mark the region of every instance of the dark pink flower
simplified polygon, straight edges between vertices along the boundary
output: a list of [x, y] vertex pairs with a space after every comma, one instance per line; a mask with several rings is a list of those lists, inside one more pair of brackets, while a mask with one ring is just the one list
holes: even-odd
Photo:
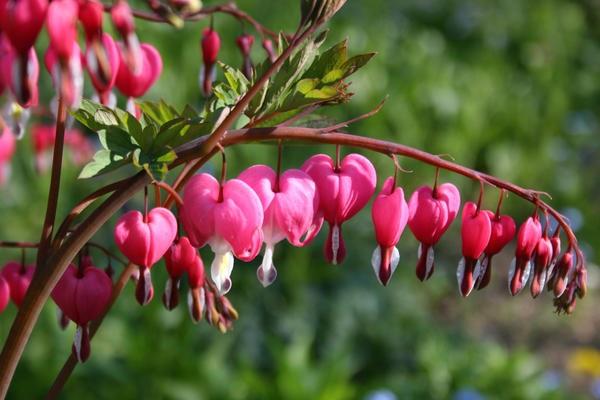
[[8, 262], [3, 268], [0, 273], [10, 287], [10, 297], [14, 304], [19, 308], [25, 296], [31, 282], [36, 267], [32, 265], [27, 265], [15, 262]]
[[417, 277], [422, 281], [428, 279], [434, 271], [434, 252], [433, 247], [439, 240], [449, 227], [456, 217], [460, 206], [460, 194], [457, 187], [450, 183], [445, 183], [434, 188], [426, 186], [422, 186], [413, 193], [409, 201], [409, 216], [408, 225], [413, 234], [420, 243], [418, 253], [418, 261], [416, 271]]
[[13, 47], [19, 55], [26, 57], [30, 50], [34, 45], [40, 32], [43, 27], [48, 7], [48, 0], [0, 0], [0, 25], [1, 29], [9, 39]]
[[332, 158], [324, 154], [319, 154], [312, 157], [305, 162], [302, 168], [315, 182], [319, 199], [319, 212], [328, 223], [330, 227], [324, 250], [326, 259], [334, 265], [341, 263], [345, 257], [346, 251], [342, 233], [342, 224], [358, 213], [367, 203], [375, 191], [377, 178], [375, 169], [370, 161], [364, 156], [357, 154], [348, 154], [342, 161], [339, 166], [335, 166]]
[[214, 81], [216, 73], [216, 63], [221, 44], [220, 38], [217, 32], [211, 28], [207, 28], [203, 31], [203, 35], [201, 43], [203, 62], [203, 67], [201, 74], [202, 89], [205, 96], [209, 96], [212, 92], [212, 82]]
[[263, 39], [262, 44], [263, 48], [267, 53], [268, 57], [272, 64], [276, 59], [277, 55], [274, 49], [272, 40], [268, 39]]
[[466, 202], [463, 207], [461, 231], [462, 243], [462, 251], [463, 257], [460, 262], [457, 271], [457, 278], [460, 292], [464, 296], [468, 296], [474, 287], [476, 276], [474, 276], [479, 259], [490, 242], [491, 232], [491, 222], [488, 214], [479, 209], [478, 205], [472, 202]]
[[102, 35], [103, 15], [104, 12], [102, 3], [98, 0], [79, 0], [79, 12], [78, 16], [84, 28], [86, 39], [89, 43], [95, 39], [100, 39]]
[[519, 229], [517, 239], [516, 254], [511, 264], [508, 277], [509, 289], [513, 296], [519, 293], [525, 286], [529, 278], [531, 270], [531, 259], [537, 247], [538, 243], [542, 236], [542, 228], [537, 216], [530, 217], [523, 223]]
[[204, 265], [201, 258], [197, 256], [187, 270], [188, 276], [189, 291], [188, 292], [188, 307], [191, 319], [195, 323], [200, 322], [203, 316], [206, 302], [204, 285], [205, 283], [205, 274]]
[[[111, 91], [115, 84], [120, 67], [120, 58], [118, 46], [109, 34], [103, 33], [99, 39], [93, 42], [88, 43], [84, 59], [86, 69], [90, 77], [99, 99], [102, 104], [111, 107], [116, 105], [116, 98]], [[103, 61], [99, 60], [103, 57]]]
[[0, 275], [0, 314], [2, 313], [7, 306], [10, 299], [10, 286], [2, 275]]
[[4, 185], [7, 181], [10, 175], [10, 163], [16, 149], [16, 139], [15, 137], [9, 128], [4, 128], [0, 133], [0, 186]]
[[175, 239], [177, 232], [177, 222], [173, 214], [167, 208], [155, 207], [145, 217], [141, 212], [133, 210], [123, 215], [118, 221], [114, 230], [115, 242], [123, 254], [133, 263], [140, 267], [140, 274], [136, 290], [136, 298], [141, 305], [147, 305], [153, 297], [153, 290], [150, 272], [150, 268], [163, 257]]
[[561, 297], [567, 288], [570, 283], [572, 283], [576, 286], [572, 279], [571, 273], [574, 271], [574, 260], [571, 248], [569, 248], [559, 259], [556, 265], [556, 271], [553, 278], [552, 282], [551, 282], [555, 298]]
[[1, 74], [4, 78], [3, 79], [8, 85], [17, 103], [24, 108], [34, 107], [38, 105], [38, 99], [39, 95], [38, 91], [39, 65], [37, 56], [33, 47], [25, 55], [18, 55], [11, 46], [5, 47], [0, 62]]
[[73, 346], [73, 351], [79, 361], [83, 362], [87, 360], [90, 354], [90, 347], [88, 327], [89, 322], [98, 319], [105, 311], [110, 301], [112, 290], [112, 282], [103, 270], [92, 266], [82, 266], [78, 267], [70, 265], [56, 285], [52, 292], [52, 298], [66, 317], [77, 325]]
[[489, 210], [483, 210], [489, 217], [491, 224], [491, 233], [489, 242], [484, 252], [484, 256], [479, 265], [479, 270], [475, 272], [476, 287], [480, 290], [486, 287], [489, 283], [491, 279], [492, 263], [493, 256], [497, 254], [514, 238], [516, 231], [516, 225], [512, 217], [505, 215], [498, 215]]
[[117, 0], [111, 9], [111, 16], [114, 26], [121, 36], [124, 42], [124, 46], [122, 50], [122, 60], [132, 72], [132, 74], [137, 75], [141, 73], [144, 64], [142, 49], [140, 45], [139, 40], [135, 32], [135, 24], [133, 14], [127, 0]]
[[172, 244], [164, 256], [166, 268], [169, 275], [163, 296], [163, 303], [168, 310], [172, 310], [177, 306], [179, 301], [178, 290], [181, 277], [192, 267], [198, 257], [197, 251], [190, 243], [188, 237], [181, 237]]
[[252, 79], [253, 67], [250, 55], [252, 46], [254, 42], [254, 36], [247, 34], [242, 34], [236, 39], [236, 43], [242, 54], [243, 59], [242, 70], [243, 74], [250, 80]]
[[378, 244], [372, 255], [371, 263], [377, 278], [382, 285], [386, 286], [394, 273], [400, 260], [400, 255], [396, 245], [399, 241], [408, 221], [408, 206], [405, 200], [402, 187], [395, 187], [395, 181], [394, 177], [388, 177], [385, 181], [381, 191], [375, 199], [372, 208], [371, 214], [374, 227], [376, 240]]
[[[266, 248], [263, 260], [257, 271], [257, 276], [259, 280], [265, 287], [273, 283], [277, 275], [277, 271], [272, 260], [275, 245], [286, 238], [293, 246], [302, 246], [316, 235], [321, 224], [314, 226], [314, 217], [318, 201], [315, 184], [311, 177], [303, 171], [296, 169], [287, 170], [278, 177], [275, 171], [266, 165], [255, 165], [242, 172], [238, 178], [248, 184], [257, 194], [261, 202], [264, 213], [264, 220], [262, 228]], [[308, 235], [306, 239], [302, 240], [304, 235]]]
[[244, 182], [238, 179], [232, 179], [221, 184], [211, 175], [204, 173], [193, 177], [185, 187], [184, 198], [184, 205], [181, 210], [181, 219], [192, 245], [196, 247], [202, 247], [208, 244], [216, 255], [211, 265], [211, 277], [220, 293], [225, 294], [230, 290], [232, 285], [230, 277], [234, 262], [233, 256], [245, 261], [250, 261], [255, 258], [259, 251], [263, 241], [262, 228], [264, 217], [262, 206], [260, 200], [254, 191]]

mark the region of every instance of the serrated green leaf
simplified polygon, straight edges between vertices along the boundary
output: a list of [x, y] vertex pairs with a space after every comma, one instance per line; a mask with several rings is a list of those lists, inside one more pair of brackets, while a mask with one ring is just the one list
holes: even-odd
[[78, 179], [87, 179], [113, 171], [125, 165], [129, 162], [128, 159], [120, 158], [112, 153], [108, 150], [103, 149], [99, 151], [94, 155], [93, 160], [86, 164], [79, 175]]
[[304, 75], [306, 78], [322, 78], [329, 72], [337, 68], [347, 61], [348, 57], [347, 55], [348, 49], [348, 40], [346, 39], [331, 47], [319, 56]]
[[160, 126], [169, 121], [177, 117], [179, 117], [179, 113], [172, 107], [162, 100], [159, 102], [153, 102], [147, 101], [139, 103], [139, 106], [143, 114], [151, 119], [156, 125]]
[[107, 128], [104, 132], [98, 134], [101, 138], [101, 142], [104, 147], [112, 152], [121, 156], [125, 157], [132, 151], [137, 148], [136, 144], [132, 143], [130, 135], [125, 131], [115, 126], [112, 126]]
[[94, 116], [94, 121], [100, 125], [107, 127], [110, 126], [118, 126], [119, 122], [116, 115], [112, 110], [105, 108], [100, 108], [95, 111]]
[[87, 111], [81, 108], [71, 113], [74, 118], [80, 123], [84, 126], [93, 131], [96, 132], [104, 128], [94, 120], [93, 114], [91, 114]]
[[343, 79], [351, 75], [361, 68], [365, 66], [377, 53], [366, 53], [358, 55], [352, 57], [343, 63], [340, 68], [344, 70], [344, 74]]

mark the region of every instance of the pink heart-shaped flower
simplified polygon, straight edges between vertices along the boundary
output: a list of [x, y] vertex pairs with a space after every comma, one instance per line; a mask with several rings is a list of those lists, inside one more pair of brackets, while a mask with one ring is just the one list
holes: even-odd
[[19, 54], [24, 55], [33, 47], [45, 21], [48, 7], [48, 0], [20, 0], [18, 1], [0, 0], [0, 25], [2, 29], [11, 42], [12, 45]]
[[116, 79], [116, 86], [125, 96], [135, 98], [143, 96], [157, 80], [161, 74], [163, 65], [160, 54], [151, 44], [141, 44], [142, 61], [140, 70], [136, 73], [132, 71], [125, 61], [122, 50], [119, 52], [120, 56], [120, 60], [118, 72]]
[[1, 274], [0, 277], [0, 313], [2, 313], [7, 306], [10, 299], [10, 289], [9, 285], [5, 279]]
[[375, 191], [377, 178], [375, 169], [370, 161], [364, 156], [357, 154], [350, 154], [343, 159], [337, 168], [331, 158], [323, 153], [310, 157], [301, 168], [315, 181], [319, 198], [319, 210], [330, 226], [330, 230], [325, 246], [325, 255], [328, 261], [334, 264], [342, 262], [345, 256], [345, 247], [341, 231], [342, 224], [358, 213], [367, 203]]
[[508, 281], [509, 285], [509, 290], [513, 296], [519, 293], [525, 286], [529, 278], [531, 270], [531, 259], [542, 236], [542, 228], [537, 215], [528, 219], [520, 226], [517, 236], [517, 243], [515, 257], [512, 262], [509, 271]]
[[73, 0], [53, 0], [48, 7], [46, 23], [50, 44], [53, 50], [60, 59], [68, 60], [73, 52], [77, 39], [78, 5], [77, 1]]
[[35, 271], [35, 266], [31, 265], [27, 266], [16, 262], [8, 262], [3, 268], [1, 272], [0, 272], [10, 287], [10, 295], [11, 299], [17, 307], [20, 307], [28, 289]]
[[461, 231], [463, 257], [459, 263], [457, 274], [457, 278], [460, 291], [463, 296], [468, 296], [474, 287], [480, 272], [480, 265], [478, 261], [489, 243], [491, 235], [491, 223], [489, 215], [485, 212], [479, 209], [478, 205], [472, 202], [466, 202], [463, 208]]
[[475, 287], [480, 290], [488, 286], [491, 279], [492, 265], [493, 256], [498, 253], [514, 238], [516, 231], [516, 225], [512, 217], [505, 215], [497, 215], [493, 212], [489, 210], [483, 210], [489, 217], [491, 224], [491, 232], [489, 242], [484, 251], [484, 256], [480, 263], [480, 269], [478, 274], [476, 274], [476, 280]]

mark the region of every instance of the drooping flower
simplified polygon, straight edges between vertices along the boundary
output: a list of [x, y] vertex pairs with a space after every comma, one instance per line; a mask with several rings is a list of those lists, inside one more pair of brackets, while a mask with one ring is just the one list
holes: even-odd
[[118, 72], [116, 79], [116, 86], [124, 95], [128, 97], [127, 109], [131, 114], [137, 115], [133, 101], [133, 98], [137, 98], [143, 96], [157, 80], [160, 76], [163, 66], [161, 57], [158, 51], [151, 45], [145, 43], [141, 45], [141, 64], [138, 72], [133, 71], [124, 60], [125, 55], [121, 50], [120, 54], [120, 60]]
[[542, 236], [542, 230], [541, 225], [536, 215], [533, 217], [529, 217], [521, 226], [518, 231], [517, 240], [516, 253], [510, 267], [508, 278], [509, 290], [513, 296], [519, 293], [525, 286], [529, 278], [531, 270], [531, 259], [537, 247], [538, 243]]
[[250, 80], [252, 79], [253, 71], [253, 66], [252, 61], [250, 55], [252, 46], [254, 42], [254, 36], [244, 33], [236, 38], [236, 43], [241, 53], [243, 58], [242, 69], [241, 69], [246, 78]]
[[190, 316], [193, 322], [196, 323], [200, 322], [204, 314], [206, 298], [205, 297], [205, 291], [204, 287], [205, 281], [205, 273], [203, 261], [199, 256], [197, 256], [187, 270], [188, 276], [189, 291], [188, 292], [188, 308]]
[[489, 217], [491, 224], [491, 232], [489, 242], [484, 252], [484, 256], [479, 265], [479, 270], [475, 273], [476, 285], [478, 290], [485, 288], [489, 283], [491, 279], [492, 265], [492, 257], [497, 254], [514, 238], [516, 231], [516, 225], [512, 217], [495, 213], [489, 210], [483, 210]]
[[466, 202], [463, 207], [461, 231], [462, 243], [462, 257], [457, 270], [457, 278], [460, 292], [464, 297], [468, 296], [474, 287], [477, 276], [475, 276], [479, 259], [490, 242], [492, 226], [489, 215], [482, 210], [480, 210], [478, 205], [472, 202]]
[[339, 166], [334, 165], [334, 161], [328, 156], [324, 154], [319, 154], [313, 156], [305, 162], [302, 168], [315, 182], [319, 199], [319, 212], [329, 224], [329, 232], [324, 249], [326, 260], [335, 265], [340, 263], [344, 260], [346, 252], [345, 245], [342, 234], [342, 224], [358, 213], [367, 203], [375, 191], [377, 178], [375, 169], [367, 158], [358, 154], [348, 154], [342, 161]]
[[389, 177], [385, 181], [381, 191], [374, 201], [372, 208], [372, 220], [374, 225], [376, 240], [378, 244], [373, 253], [371, 263], [377, 278], [382, 285], [386, 286], [395, 270], [400, 260], [400, 255], [396, 245], [399, 241], [408, 221], [408, 206], [405, 200], [402, 187], [395, 187], [395, 181], [394, 177]]
[[548, 269], [553, 256], [553, 248], [551, 240], [548, 237], [546, 232], [544, 232], [536, 247], [534, 259], [534, 272], [530, 288], [532, 297], [535, 298], [541, 293], [546, 283]]
[[0, 4], [0, 27], [10, 42], [14, 50], [9, 64], [11, 65], [10, 72], [7, 76], [11, 77], [11, 89], [18, 103], [24, 107], [37, 106], [37, 84], [39, 69], [36, 56], [33, 47], [45, 21], [48, 5], [48, 0], [26, 0], [14, 1], [2, 0]]
[[148, 212], [146, 216], [136, 210], [129, 211], [118, 220], [114, 230], [115, 241], [121, 252], [134, 264], [138, 265], [140, 270], [138, 282], [136, 288], [136, 298], [141, 305], [146, 305], [152, 300], [154, 292], [151, 279], [150, 268], [163, 257], [175, 239], [177, 232], [177, 220], [167, 208], [157, 207]]
[[55, 88], [68, 106], [72, 108], [78, 108], [81, 99], [83, 87], [83, 81], [81, 61], [81, 53], [77, 41], [77, 26], [79, 6], [76, 0], [53, 0], [48, 8], [46, 25], [50, 42], [45, 58], [47, 68], [53, 78]]
[[201, 44], [203, 63], [203, 67], [201, 70], [201, 85], [204, 96], [209, 96], [212, 92], [212, 84], [216, 76], [216, 63], [221, 44], [220, 38], [217, 32], [213, 29], [209, 27], [204, 30]]
[[411, 231], [420, 243], [418, 253], [418, 261], [416, 269], [416, 274], [419, 279], [423, 281], [429, 278], [432, 274], [434, 270], [434, 252], [433, 247], [450, 226], [457, 214], [460, 207], [460, 194], [456, 186], [450, 183], [445, 183], [433, 188], [426, 186], [422, 186], [413, 193], [409, 201], [409, 217], [408, 224]]
[[[263, 165], [255, 165], [242, 172], [238, 178], [249, 185], [259, 197], [264, 213], [264, 220], [262, 226], [262, 230], [266, 247], [263, 260], [257, 271], [257, 277], [264, 287], [273, 283], [277, 275], [277, 271], [272, 261], [275, 244], [285, 239], [294, 246], [302, 246], [312, 239], [318, 232], [321, 224], [314, 225], [315, 206], [319, 206], [315, 183], [309, 175], [302, 170], [292, 169], [283, 172], [280, 176], [270, 167]], [[302, 240], [303, 235], [307, 235], [306, 239]]]
[[123, 54], [121, 58], [133, 75], [139, 75], [142, 71], [144, 61], [143, 58], [143, 51], [138, 38], [135, 32], [135, 23], [132, 11], [127, 0], [117, 0], [111, 9], [111, 16], [113, 24], [121, 36], [124, 42]]
[[571, 282], [576, 287], [576, 281], [575, 283], [570, 275], [573, 271], [574, 263], [574, 258], [570, 247], [559, 259], [556, 265], [556, 271], [553, 278], [552, 282], [551, 282], [554, 295], [557, 298], [561, 297]]
[[10, 297], [14, 304], [19, 308], [25, 296], [31, 282], [36, 267], [32, 265], [27, 265], [20, 263], [11, 261], [6, 264], [0, 272], [0, 273], [9, 285], [10, 289]]
[[166, 283], [165, 290], [163, 296], [163, 303], [168, 310], [174, 309], [179, 304], [179, 296], [178, 291], [181, 277], [189, 270], [199, 257], [196, 249], [190, 243], [188, 237], [181, 237], [172, 244], [165, 254], [164, 258], [166, 267], [169, 277]]
[[254, 191], [244, 182], [238, 179], [232, 179], [222, 184], [209, 174], [204, 173], [193, 177], [185, 187], [184, 196], [184, 204], [181, 210], [181, 219], [192, 245], [196, 247], [202, 247], [208, 244], [216, 255], [211, 265], [211, 277], [220, 293], [225, 294], [230, 290], [232, 285], [230, 277], [234, 262], [234, 256], [243, 261], [250, 261], [256, 257], [262, 244], [262, 228], [264, 216], [260, 200]]
[[77, 325], [73, 346], [73, 351], [80, 362], [85, 362], [90, 354], [90, 343], [88, 327], [88, 323], [102, 316], [109, 304], [112, 292], [112, 282], [102, 269], [91, 266], [82, 265], [78, 268], [74, 265], [70, 265], [56, 285], [52, 292], [52, 298], [66, 317]]
[[274, 48], [272, 40], [268, 39], [263, 39], [262, 44], [264, 50], [265, 50], [270, 61], [272, 63], [277, 59], [277, 55], [274, 49]]
[[4, 53], [0, 61], [1, 73], [8, 85], [15, 100], [21, 107], [26, 108], [34, 107], [38, 105], [39, 97], [38, 81], [39, 75], [39, 61], [33, 47], [25, 55], [18, 55], [13, 48], [9, 46], [4, 48]]
[[120, 57], [118, 47], [112, 37], [108, 33], [104, 33], [94, 42], [88, 42], [84, 59], [86, 69], [97, 94], [99, 100], [104, 106], [113, 107], [116, 105], [116, 96], [111, 92], [115, 85], [120, 66]]
[[0, 133], [0, 187], [2, 186], [7, 182], [10, 175], [11, 168], [10, 167], [10, 163], [15, 151], [16, 147], [16, 139], [15, 137], [9, 128], [4, 128]]
[[10, 299], [10, 286], [2, 275], [0, 275], [0, 314], [2, 313], [7, 306]]

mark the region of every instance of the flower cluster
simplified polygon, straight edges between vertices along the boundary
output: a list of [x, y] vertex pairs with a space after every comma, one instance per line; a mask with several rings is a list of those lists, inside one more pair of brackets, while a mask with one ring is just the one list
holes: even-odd
[[[344, 261], [347, 251], [342, 232], [343, 224], [363, 209], [374, 195], [377, 183], [376, 169], [367, 158], [358, 154], [350, 154], [340, 160], [339, 154], [335, 160], [322, 153], [308, 159], [300, 169], [274, 170], [264, 165], [251, 166], [233, 179], [226, 179], [225, 163], [221, 181], [206, 172], [196, 175], [186, 184], [179, 212], [179, 221], [188, 236], [178, 237], [178, 219], [167, 208], [157, 207], [144, 213], [131, 211], [121, 217], [115, 228], [115, 242], [131, 262], [140, 268], [136, 297], [141, 304], [146, 304], [154, 297], [149, 269], [164, 256], [169, 276], [163, 298], [166, 308], [171, 309], [177, 305], [179, 283], [184, 274], [188, 274], [190, 312], [195, 322], [199, 320], [210, 295], [224, 296], [232, 287], [232, 275], [235, 259], [246, 262], [254, 260], [265, 245], [262, 260], [257, 270], [257, 278], [265, 288], [277, 278], [274, 256], [276, 244], [286, 239], [293, 246], [302, 247], [312, 242], [325, 221], [329, 225], [324, 247], [324, 256], [329, 263], [336, 265]], [[545, 286], [554, 292], [558, 308], [569, 311], [574, 305], [576, 296], [585, 293], [585, 270], [581, 264], [575, 265], [572, 245], [561, 256], [559, 228], [550, 238], [547, 233], [549, 221], [543, 229], [538, 217], [538, 208], [517, 231], [513, 218], [500, 213], [503, 190], [496, 212], [481, 209], [483, 185], [478, 203], [468, 201], [462, 205], [461, 235], [462, 239], [462, 256], [456, 272], [460, 293], [467, 297], [474, 288], [483, 289], [491, 280], [492, 258], [517, 236], [515, 257], [509, 269], [508, 284], [512, 295], [518, 294], [531, 279], [531, 294], [536, 298]], [[421, 280], [429, 279], [434, 271], [434, 248], [457, 217], [461, 207], [461, 197], [457, 187], [449, 183], [436, 184], [417, 188], [406, 202], [404, 190], [397, 185], [395, 175], [385, 179], [381, 190], [374, 200], [371, 213], [377, 245], [372, 256], [372, 266], [379, 283], [387, 286], [401, 259], [396, 246], [407, 225], [419, 243], [416, 275]], [[210, 280], [204, 278], [204, 265], [196, 249], [209, 246], [214, 254], [210, 267]]]

